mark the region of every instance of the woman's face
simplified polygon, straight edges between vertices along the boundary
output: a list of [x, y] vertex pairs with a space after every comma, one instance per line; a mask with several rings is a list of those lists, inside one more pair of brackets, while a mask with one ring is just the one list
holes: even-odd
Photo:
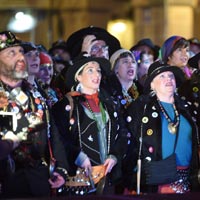
[[130, 56], [126, 56], [128, 57], [124, 57], [119, 59], [115, 68], [115, 73], [117, 76], [120, 82], [127, 82], [132, 81], [136, 78], [137, 72], [137, 64], [135, 60]]
[[158, 97], [161, 96], [165, 97], [173, 95], [176, 89], [176, 83], [175, 78], [173, 73], [169, 71], [167, 71], [162, 73], [161, 73], [156, 76], [151, 83], [151, 89], [153, 89]]
[[40, 66], [39, 73], [38, 71], [37, 78], [43, 82], [45, 84], [50, 85], [53, 75], [54, 71], [53, 70], [53, 62], [52, 64], [48, 64], [48, 65], [45, 64]]
[[59, 74], [65, 67], [65, 65], [61, 63], [54, 63], [54, 66], [55, 72]]
[[183, 48], [184, 47], [180, 47], [178, 48], [173, 52], [171, 56], [169, 56], [168, 64], [172, 66], [174, 66], [183, 67], [187, 65], [190, 55], [189, 51], [189, 47]]
[[27, 59], [28, 73], [30, 75], [36, 75], [39, 71], [40, 62], [39, 53], [37, 50], [33, 50], [28, 52], [25, 54], [26, 61]]
[[78, 80], [82, 87], [82, 93], [87, 94], [93, 94], [97, 92], [99, 88], [101, 80], [102, 75], [101, 74], [101, 70], [99, 64], [96, 62], [91, 61], [86, 64], [86, 65], [83, 69], [81, 73], [77, 76], [77, 80]]
[[141, 61], [138, 68], [138, 78], [142, 78], [143, 76], [147, 74], [149, 67], [153, 62], [153, 55], [151, 54], [144, 53], [142, 56]]

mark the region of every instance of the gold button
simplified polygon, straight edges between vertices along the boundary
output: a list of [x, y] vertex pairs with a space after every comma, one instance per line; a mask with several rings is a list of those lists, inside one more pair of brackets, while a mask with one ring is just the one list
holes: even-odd
[[199, 91], [198, 87], [193, 87], [193, 92], [198, 92]]
[[151, 136], [153, 134], [153, 130], [152, 129], [148, 129], [147, 131], [147, 135]]

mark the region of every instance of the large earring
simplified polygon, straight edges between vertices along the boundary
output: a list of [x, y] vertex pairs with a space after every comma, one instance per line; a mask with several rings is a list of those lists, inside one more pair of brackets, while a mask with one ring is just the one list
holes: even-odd
[[80, 92], [81, 93], [83, 87], [81, 83], [79, 83], [76, 87], [76, 91]]
[[151, 88], [150, 95], [152, 97], [156, 95], [156, 91], [152, 89]]

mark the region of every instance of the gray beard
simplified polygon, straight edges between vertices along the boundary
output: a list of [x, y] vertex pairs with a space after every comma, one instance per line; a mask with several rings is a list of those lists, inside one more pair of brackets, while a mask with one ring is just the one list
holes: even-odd
[[20, 72], [15, 72], [14, 70], [13, 77], [11, 78], [19, 80], [24, 79], [28, 77], [28, 72], [26, 71], [18, 73]]
[[0, 62], [0, 74], [9, 79], [14, 80], [21, 80], [28, 77], [28, 72], [26, 71], [20, 72], [16, 72], [15, 69], [11, 69], [10, 65], [9, 67], [1, 61]]

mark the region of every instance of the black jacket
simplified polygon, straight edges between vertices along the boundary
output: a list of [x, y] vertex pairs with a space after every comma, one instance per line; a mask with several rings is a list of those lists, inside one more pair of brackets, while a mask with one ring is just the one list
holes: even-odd
[[[7, 124], [1, 123], [1, 130], [8, 131], [12, 131], [19, 136], [19, 133], [27, 134], [26, 138], [22, 139], [19, 146], [11, 152], [9, 156], [0, 162], [0, 177], [2, 182], [6, 181], [5, 192], [9, 191], [6, 189], [12, 185], [17, 184], [16, 188], [16, 195], [23, 190], [23, 185], [18, 191], [17, 187], [20, 187], [20, 185], [16, 178], [19, 175], [18, 179], [24, 180], [25, 179], [24, 183], [29, 189], [24, 188], [24, 192], [31, 196], [38, 195], [48, 195], [50, 185], [48, 181], [50, 175], [48, 172], [48, 168], [50, 161], [50, 152], [51, 152], [56, 161], [55, 171], [62, 175], [64, 179], [67, 179], [68, 164], [67, 162], [65, 150], [56, 126], [54, 122], [53, 117], [49, 111], [44, 99], [38, 92], [36, 88], [33, 93], [33, 88], [25, 80], [20, 88], [20, 89], [25, 95], [27, 100], [26, 103], [26, 107], [18, 102], [17, 97], [14, 98], [9, 96], [9, 103], [6, 112], [16, 113], [17, 119], [17, 126], [16, 130], [11, 130], [12, 126], [7, 126]], [[9, 93], [13, 90], [3, 83], [1, 84], [2, 88], [1, 89]], [[39, 188], [33, 191], [28, 191], [32, 186], [33, 188], [35, 184]], [[44, 181], [44, 185], [40, 187], [40, 182]], [[39, 109], [42, 114], [38, 119]], [[8, 164], [12, 160], [12, 165]], [[13, 167], [13, 162], [15, 165], [15, 170]], [[44, 173], [40, 170], [44, 168]], [[12, 181], [12, 177], [17, 182]], [[41, 120], [41, 123], [35, 123]], [[36, 176], [32, 174], [38, 174]], [[49, 120], [49, 124], [47, 123]]]
[[[70, 103], [68, 98], [66, 96], [60, 101], [55, 104], [52, 109], [53, 114], [58, 128], [64, 143], [71, 169], [70, 171], [73, 175], [77, 167], [75, 164], [75, 161], [81, 150], [79, 138], [78, 122], [80, 122], [80, 127], [81, 131], [88, 129], [90, 129], [86, 131], [98, 132], [97, 125], [94, 119], [89, 119], [86, 115], [82, 105], [81, 105], [85, 100], [84, 96], [80, 95], [72, 95], [72, 99], [73, 103]], [[110, 147], [108, 155], [114, 155], [117, 159], [117, 165], [113, 169], [111, 174], [115, 174], [112, 179], [113, 181], [120, 178], [121, 174], [121, 160], [126, 150], [127, 137], [126, 136], [127, 132], [123, 125], [120, 127], [120, 116], [116, 113], [118, 113], [113, 102], [107, 94], [101, 90], [99, 97], [102, 104], [105, 110], [107, 110], [110, 120]], [[109, 131], [109, 126], [107, 123], [107, 134]], [[71, 109], [67, 109], [70, 105]], [[109, 141], [108, 137], [106, 141]]]
[[[139, 142], [141, 134], [142, 129], [143, 140], [142, 149], [142, 153], [141, 158], [143, 162], [146, 157], [150, 157], [152, 161], [161, 160], [162, 158], [162, 145], [161, 124], [160, 109], [157, 100], [156, 96], [152, 97], [148, 95], [142, 95], [134, 102], [130, 105], [129, 110], [129, 115], [127, 118], [129, 129], [132, 134], [132, 141], [133, 139], [132, 145], [131, 152], [129, 152], [129, 158], [127, 164], [127, 171], [129, 171], [129, 177], [131, 177], [131, 173], [133, 175], [129, 183], [127, 181], [127, 187], [132, 188], [136, 187], [136, 171], [137, 173], [136, 166], [138, 157], [139, 149]], [[178, 112], [186, 118], [189, 122], [192, 128], [192, 159], [190, 167], [192, 172], [199, 168], [197, 149], [197, 135], [198, 131], [195, 123], [192, 118], [188, 108], [188, 105], [177, 96], [175, 96], [175, 102]], [[142, 185], [145, 185], [145, 179], [144, 174], [142, 169]], [[149, 147], [152, 147], [154, 149], [153, 153], [149, 152]], [[155, 191], [152, 187], [152, 191]]]

